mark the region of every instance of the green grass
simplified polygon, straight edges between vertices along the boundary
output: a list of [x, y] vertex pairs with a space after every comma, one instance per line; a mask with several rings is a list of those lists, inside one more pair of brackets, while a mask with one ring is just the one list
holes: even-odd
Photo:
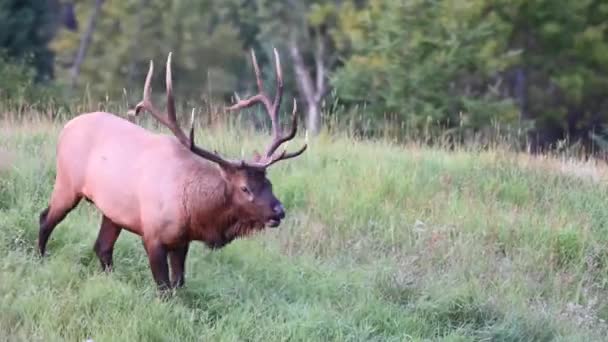
[[[482, 152], [395, 146], [383, 141], [363, 142], [344, 137], [321, 136], [300, 159], [279, 164], [269, 174], [277, 195], [287, 206], [288, 218], [278, 229], [270, 229], [249, 239], [237, 241], [214, 253], [198, 243], [191, 248], [187, 265], [187, 286], [167, 301], [158, 300], [141, 241], [129, 232], [120, 236], [115, 252], [115, 273], [102, 274], [92, 249], [101, 215], [85, 202], [57, 227], [48, 245], [50, 256], [41, 261], [35, 254], [38, 214], [46, 205], [53, 183], [55, 141], [61, 125], [38, 123], [0, 126], [0, 340], [55, 341], [82, 341], [88, 338], [98, 341], [426, 341], [601, 341], [607, 332], [608, 306], [608, 193], [605, 184], [539, 167], [521, 167], [517, 156], [497, 150]], [[268, 139], [236, 130], [200, 132], [201, 143], [234, 156], [251, 151]]]

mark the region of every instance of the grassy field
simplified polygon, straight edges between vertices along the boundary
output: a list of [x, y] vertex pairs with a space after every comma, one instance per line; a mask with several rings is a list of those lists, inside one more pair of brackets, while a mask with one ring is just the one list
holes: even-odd
[[[38, 214], [46, 205], [54, 180], [54, 148], [61, 125], [42, 122], [14, 125], [0, 122], [0, 340], [26, 341], [202, 341], [601, 341], [608, 332], [608, 196], [603, 167], [547, 158], [541, 160], [497, 150], [482, 152], [467, 150], [448, 151], [411, 146], [396, 146], [386, 142], [364, 142], [345, 137], [320, 137], [299, 160], [279, 164], [270, 174], [277, 195], [285, 204], [289, 216], [279, 229], [269, 230], [213, 253], [198, 243], [191, 248], [187, 265], [187, 286], [168, 301], [158, 300], [141, 241], [133, 234], [122, 233], [115, 251], [115, 273], [102, 274], [92, 248], [101, 216], [92, 205], [84, 203], [56, 228], [48, 247], [50, 256], [42, 261], [35, 254]], [[267, 138], [244, 132], [230, 130], [199, 133], [202, 143], [234, 156], [251, 150]]]

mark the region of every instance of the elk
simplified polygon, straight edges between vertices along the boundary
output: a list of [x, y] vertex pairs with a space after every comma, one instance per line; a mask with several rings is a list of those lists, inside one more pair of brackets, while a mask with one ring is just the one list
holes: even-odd
[[129, 121], [107, 112], [95, 112], [82, 114], [69, 121], [60, 133], [56, 156], [56, 178], [49, 205], [41, 214], [38, 244], [40, 256], [44, 256], [47, 242], [54, 228], [83, 198], [96, 206], [102, 214], [101, 225], [94, 248], [103, 270], [112, 271], [114, 245], [122, 229], [141, 236], [154, 280], [160, 291], [185, 285], [185, 263], [190, 241], [201, 241], [213, 249], [221, 248], [235, 239], [269, 227], [277, 227], [285, 216], [284, 207], [274, 195], [266, 171], [272, 164], [301, 155], [306, 149], [306, 143], [296, 152], [276, 151], [280, 146], [295, 137], [297, 128], [296, 103], [294, 98], [291, 129], [285, 135], [279, 124], [279, 113], [283, 90], [282, 72], [278, 52], [274, 49], [276, 92], [272, 102], [264, 90], [259, 68], [253, 49], [251, 55], [259, 93], [246, 99], [240, 100], [226, 109], [232, 112], [261, 103], [270, 117], [272, 128], [272, 139], [262, 155], [257, 153], [249, 160], [230, 160], [194, 144], [194, 114], [188, 137], [178, 124], [172, 88], [171, 57], [169, 52], [166, 67], [166, 115], [158, 111], [151, 101], [152, 60], [145, 82], [142, 101], [135, 106], [134, 115], [146, 111], [172, 132], [173, 136], [151, 132]]

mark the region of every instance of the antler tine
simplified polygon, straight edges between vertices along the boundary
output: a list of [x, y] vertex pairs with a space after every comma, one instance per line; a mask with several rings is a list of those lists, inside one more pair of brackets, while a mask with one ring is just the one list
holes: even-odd
[[171, 69], [172, 52], [169, 52], [167, 59], [166, 66], [166, 85], [167, 107], [167, 114], [170, 121], [177, 122], [176, 117], [176, 113], [175, 104], [172, 87], [172, 67]]
[[298, 118], [296, 113], [297, 111], [297, 102], [295, 98], [293, 100], [292, 119], [292, 123], [290, 133], [284, 136], [281, 136], [279, 131], [279, 134], [275, 134], [275, 138], [267, 148], [265, 153], [266, 157], [271, 157], [272, 155], [281, 144], [294, 138], [297, 132]]
[[[149, 70], [146, 77], [142, 98], [142, 100], [136, 105], [135, 110], [135, 114], [138, 115], [141, 110], [146, 110], [146, 106], [148, 108], [152, 107], [149, 99], [150, 97], [151, 89], [150, 85], [154, 67], [152, 59], [150, 61]], [[154, 117], [156, 113], [152, 113]]]
[[297, 130], [298, 119], [297, 114], [297, 103], [296, 98], [293, 99], [292, 120], [291, 130], [290, 133], [285, 137], [289, 140], [293, 139], [295, 137]]
[[279, 161], [294, 158], [302, 154], [307, 148], [307, 144], [304, 144], [299, 150], [293, 152], [287, 153], [286, 154], [286, 150], [284, 150], [279, 154], [276, 155], [264, 164], [264, 168], [267, 168]]
[[275, 97], [273, 104], [271, 119], [273, 124], [273, 133], [275, 136], [279, 136], [281, 132], [280, 127], [278, 123], [278, 115], [282, 99], [283, 90], [284, 86], [283, 82], [282, 71], [279, 55], [277, 49], [273, 48], [275, 63], [276, 90]]
[[266, 110], [270, 113], [273, 107], [264, 90], [263, 86], [263, 82], [255, 53], [253, 49], [251, 51], [251, 57], [257, 84], [258, 90], [258, 94], [242, 100], [236, 97], [237, 103], [231, 106], [226, 109], [230, 111], [235, 111], [241, 109], [250, 107], [257, 103], [261, 103], [265, 106]]
[[195, 144], [194, 132], [195, 124], [195, 108], [192, 109], [191, 118], [191, 122], [189, 136], [190, 146], [194, 146]]
[[169, 52], [167, 59], [166, 68], [166, 84], [167, 106], [167, 112], [168, 120], [170, 124], [169, 128], [174, 134], [186, 147], [191, 148], [190, 139], [186, 136], [184, 132], [179, 126], [176, 116], [175, 102], [174, 100], [172, 86], [172, 68], [171, 66], [172, 52]]
[[143, 101], [146, 102], [150, 102], [151, 92], [151, 80], [153, 73], [154, 66], [153, 64], [153, 60], [150, 60], [150, 64], [148, 74], [147, 74], [144, 86], [143, 95]]
[[257, 61], [257, 60], [254, 49], [252, 47], [251, 52], [251, 57], [257, 84], [259, 93], [261, 94], [264, 93], [263, 82]]

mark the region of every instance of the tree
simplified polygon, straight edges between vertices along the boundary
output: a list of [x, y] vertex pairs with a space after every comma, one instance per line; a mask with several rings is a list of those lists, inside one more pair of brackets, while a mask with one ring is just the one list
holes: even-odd
[[92, 38], [94, 32], [97, 19], [101, 10], [101, 7], [103, 3], [103, 0], [96, 0], [94, 7], [89, 19], [88, 24], [81, 38], [80, 43], [77, 54], [74, 58], [70, 72], [71, 80], [71, 87], [75, 86], [80, 70], [81, 65], [84, 60], [86, 52], [91, 42]]
[[532, 1], [487, 0], [485, 6], [485, 12], [495, 20], [497, 24], [505, 28], [502, 35], [503, 43], [508, 49], [521, 51], [517, 61], [510, 69], [504, 70], [508, 81], [505, 85], [518, 101], [523, 119], [535, 122], [535, 128], [529, 136], [534, 148], [548, 145], [559, 139], [579, 139], [588, 140], [588, 133], [599, 128], [608, 118], [608, 6], [605, 1], [595, 0], [576, 2], [556, 2], [548, 0]]
[[[150, 60], [154, 60], [157, 70], [162, 67], [168, 53], [173, 52], [175, 91], [183, 99], [200, 99], [206, 97], [227, 97], [237, 88], [236, 72], [247, 56], [243, 54], [237, 30], [229, 23], [224, 20], [218, 10], [221, 0], [186, 0], [175, 2], [168, 2], [160, 0], [124, 0], [104, 3], [93, 34], [87, 55], [82, 63], [77, 85], [86, 86], [94, 93], [101, 95], [107, 94], [115, 98], [121, 96], [126, 87], [132, 99], [138, 98]], [[72, 65], [82, 35], [64, 30], [54, 42], [53, 47], [58, 56], [57, 66]], [[75, 2], [78, 18], [86, 18], [93, 11], [94, 2]], [[163, 77], [154, 77], [153, 90], [164, 90]], [[60, 79], [65, 81], [70, 79], [69, 69], [58, 68]]]
[[0, 3], [0, 49], [13, 61], [26, 61], [36, 70], [36, 80], [40, 81], [47, 80], [53, 77], [53, 52], [49, 49], [48, 44], [53, 37], [54, 27], [59, 17], [60, 9], [54, 1], [24, 0], [5, 0]]
[[344, 67], [335, 74], [334, 83], [339, 97], [348, 104], [365, 103], [369, 111], [378, 116], [388, 113], [394, 113], [411, 126], [420, 128], [430, 122], [438, 127], [463, 126], [479, 128], [490, 124], [493, 120], [512, 121], [518, 117], [512, 106], [493, 90], [496, 67], [511, 64], [509, 56], [495, 50], [493, 38], [497, 31], [483, 19], [481, 1], [441, 1], [413, 0], [405, 2], [382, 0], [371, 0], [368, 6], [359, 11], [346, 11], [342, 13], [354, 27], [345, 38], [352, 47], [352, 54], [345, 59]]
[[341, 30], [346, 36], [343, 40], [352, 47], [352, 52], [344, 56], [345, 66], [338, 71], [333, 82], [341, 99], [349, 103], [366, 103], [373, 114], [396, 113], [415, 126], [430, 121], [449, 127], [462, 124], [477, 129], [500, 121], [530, 128], [527, 142], [534, 149], [544, 147], [562, 139], [581, 139], [588, 143], [588, 133], [598, 129], [608, 118], [608, 6], [601, 0], [558, 2], [547, 0], [532, 1], [522, 0], [462, 0], [452, 1], [410, 0], [406, 2], [371, 0], [361, 10], [340, 11], [340, 22], [351, 26], [350, 30]]

